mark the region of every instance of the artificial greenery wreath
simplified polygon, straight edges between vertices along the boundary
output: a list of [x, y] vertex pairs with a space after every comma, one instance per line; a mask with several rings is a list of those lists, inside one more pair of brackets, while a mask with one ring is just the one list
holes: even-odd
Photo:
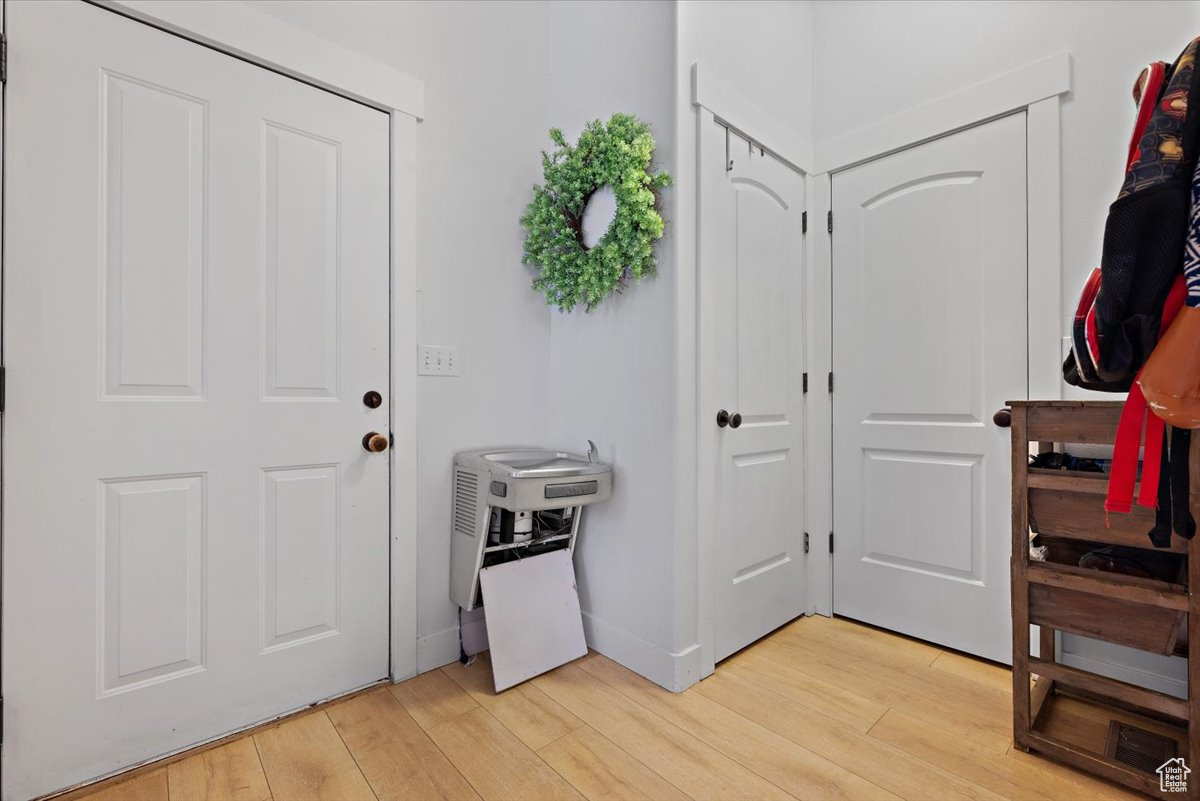
[[[617, 113], [606, 124], [596, 119], [586, 125], [575, 146], [568, 145], [560, 129], [551, 129], [550, 138], [558, 148], [552, 153], [542, 152], [544, 186], [534, 186], [534, 196], [520, 221], [526, 232], [523, 262], [539, 270], [532, 286], [544, 294], [548, 303], [568, 312], [581, 302], [589, 312], [612, 292], [625, 289], [630, 278], [636, 281], [655, 272], [653, 243], [663, 235], [664, 222], [657, 208], [657, 190], [671, 185], [672, 179], [666, 172], [649, 173], [655, 143], [647, 125], [634, 116]], [[616, 200], [616, 212], [605, 234], [590, 249], [582, 242], [582, 215], [591, 196], [604, 186], [611, 186]]]

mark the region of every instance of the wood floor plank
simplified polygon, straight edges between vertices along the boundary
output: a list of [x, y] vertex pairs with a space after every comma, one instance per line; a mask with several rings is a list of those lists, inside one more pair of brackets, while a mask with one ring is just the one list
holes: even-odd
[[801, 618], [784, 628], [790, 636], [816, 639], [827, 642], [835, 642], [841, 647], [852, 649], [865, 656], [881, 656], [890, 661], [904, 661], [920, 667], [926, 667], [944, 651], [936, 645], [870, 627], [851, 620], [814, 615]]
[[86, 801], [166, 801], [168, 797], [168, 780], [166, 767], [149, 772], [126, 781], [109, 785], [85, 797]]
[[391, 693], [384, 687], [328, 709], [327, 714], [377, 797], [382, 801], [432, 801], [439, 798], [448, 801], [476, 801], [480, 798], [467, 781]]
[[[950, 671], [928, 669], [935, 657], [927, 658], [929, 653], [940, 655], [942, 650], [930, 650], [919, 660], [904, 657], [904, 650], [888, 651], [887, 640], [890, 636], [897, 644], [914, 645], [916, 641], [836, 619], [827, 627], [820, 625], [808, 630], [822, 633], [804, 637], [799, 633], [805, 629], [797, 624], [812, 622], [816, 618], [806, 618], [780, 632], [780, 637], [772, 638], [779, 644], [803, 648], [817, 658], [839, 665], [853, 664], [861, 669], [875, 671], [880, 678], [888, 681], [907, 694], [915, 687], [927, 694], [961, 701], [966, 709], [980, 709], [986, 712], [996, 711], [1006, 716], [1011, 708], [1011, 687], [988, 686]], [[848, 626], [867, 636], [850, 637], [844, 634]]]
[[583, 722], [532, 684], [524, 683], [500, 693], [495, 693], [491, 665], [487, 655], [482, 653], [474, 664], [466, 666], [456, 662], [441, 669], [477, 702], [525, 743], [530, 749], [537, 750], [582, 726]]
[[568, 665], [542, 675], [532, 681], [552, 698], [628, 753], [633, 754], [655, 772], [698, 801], [744, 799], [751, 801], [792, 798], [787, 793], [733, 760], [641, 706], [575, 665]]
[[909, 698], [893, 684], [874, 680], [873, 675], [854, 669], [853, 663], [841, 669], [823, 660], [811, 651], [799, 646], [769, 640], [758, 643], [755, 648], [744, 651], [723, 663], [722, 667], [734, 667], [752, 674], [756, 682], [788, 696], [795, 694], [795, 687], [813, 679], [833, 684], [871, 701], [884, 711], [896, 704], [907, 709], [914, 707], [929, 720], [930, 724], [948, 726], [962, 736], [988, 741], [996, 754], [1004, 753], [1011, 739], [1011, 728], [999, 728], [993, 718], [985, 727], [972, 718], [960, 718], [957, 707], [943, 705], [923, 706], [920, 699]]
[[1109, 785], [1099, 782], [1076, 781], [1045, 768], [1045, 761], [1014, 760], [1008, 753], [1000, 757], [976, 747], [972, 743], [892, 708], [872, 730], [871, 736], [886, 742], [916, 757], [933, 762], [959, 776], [1015, 801], [1039, 801], [1043, 799], [1072, 798], [1080, 801], [1119, 798], [1109, 791]]
[[973, 681], [989, 686], [1002, 693], [1011, 693], [1012, 685], [1012, 674], [1009, 668], [986, 661], [951, 651], [943, 651], [931, 665], [933, 669], [951, 672]]
[[243, 738], [194, 755], [168, 765], [167, 772], [170, 796], [173, 801], [266, 801], [272, 797], [253, 739]]
[[842, 653], [831, 653], [812, 644], [772, 638], [761, 642], [750, 652], [745, 652], [734, 659], [735, 663], [770, 661], [841, 686], [890, 707], [895, 706], [927, 720], [930, 724], [948, 727], [962, 736], [988, 742], [997, 754], [1005, 753], [1011, 740], [1011, 696], [998, 696], [975, 682], [968, 682], [972, 691], [964, 692], [952, 684], [965, 681], [944, 671], [924, 670], [929, 676], [915, 676], [885, 664], [878, 664]]
[[289, 720], [276, 727], [257, 732], [253, 737], [274, 798], [284, 801], [375, 801], [375, 796], [325, 712], [318, 712]]
[[921, 801], [933, 797], [943, 801], [954, 799], [998, 801], [1000, 796], [854, 729], [825, 717], [751, 680], [735, 668], [722, 665], [714, 675], [697, 686], [697, 692], [767, 727], [784, 737], [824, 757], [849, 773], [854, 773], [910, 801]]
[[581, 662], [581, 668], [646, 708], [721, 752], [798, 798], [845, 799], [897, 799], [894, 795], [769, 729], [698, 693], [672, 694], [607, 658], [597, 654]]
[[688, 801], [688, 796], [586, 724], [539, 750], [538, 754], [590, 801]]
[[430, 729], [429, 736], [486, 801], [575, 801], [583, 798], [570, 784], [485, 710], [477, 706], [473, 710], [452, 718]]
[[763, 657], [753, 648], [723, 663], [717, 670], [735, 666], [761, 675], [761, 682], [770, 683], [772, 689], [796, 702], [864, 733], [888, 710], [892, 696], [888, 694], [869, 697]]
[[1040, 754], [1023, 752], [1015, 748], [1011, 748], [1006, 758], [1022, 763], [1033, 763], [1038, 771], [1048, 774], [1058, 776], [1073, 783], [1090, 787], [1101, 797], [1113, 799], [1117, 801], [1134, 801], [1145, 798], [1142, 794], [1120, 785], [1092, 776], [1072, 767], [1055, 761]]
[[423, 729], [428, 730], [454, 717], [473, 710], [478, 706], [477, 702], [447, 675], [439, 670], [433, 670], [389, 687], [391, 692]]

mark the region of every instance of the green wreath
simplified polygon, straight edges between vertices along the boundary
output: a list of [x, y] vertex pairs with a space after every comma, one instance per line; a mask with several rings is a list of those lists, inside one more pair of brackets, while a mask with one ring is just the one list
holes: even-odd
[[[630, 279], [636, 281], [655, 273], [653, 243], [663, 235], [664, 222], [657, 208], [659, 190], [672, 184], [667, 172], [649, 173], [655, 143], [647, 125], [632, 115], [614, 114], [606, 125], [597, 119], [587, 124], [576, 145], [568, 145], [560, 129], [551, 129], [550, 138], [558, 148], [552, 153], [542, 152], [544, 186], [534, 186], [534, 195], [520, 221], [526, 232], [523, 261], [539, 271], [532, 286], [543, 293], [548, 303], [568, 312], [581, 302], [589, 312], [608, 295], [626, 288]], [[582, 215], [593, 193], [610, 185], [616, 198], [616, 214], [604, 235], [590, 249], [582, 242]]]

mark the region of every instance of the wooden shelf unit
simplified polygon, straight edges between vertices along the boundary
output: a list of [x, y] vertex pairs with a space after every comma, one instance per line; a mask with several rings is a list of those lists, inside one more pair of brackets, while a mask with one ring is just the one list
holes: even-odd
[[[1011, 403], [1013, 503], [1012, 560], [1014, 741], [1018, 748], [1039, 753], [1156, 797], [1200, 800], [1200, 769], [1188, 780], [1188, 792], [1162, 792], [1147, 755], [1138, 770], [1134, 758], [1114, 754], [1119, 729], [1124, 726], [1124, 740], [1130, 753], [1150, 754], [1160, 747], [1172, 756], [1182, 756], [1191, 769], [1200, 752], [1200, 614], [1196, 614], [1200, 584], [1200, 557], [1194, 557], [1187, 541], [1173, 534], [1170, 548], [1159, 550], [1181, 554], [1185, 566], [1175, 582], [1117, 574], [1078, 566], [1079, 555], [1108, 544], [1154, 550], [1147, 535], [1154, 522], [1154, 512], [1137, 506], [1133, 515], [1104, 514], [1108, 474], [1029, 468], [1030, 445], [1044, 453], [1063, 443], [1113, 444], [1122, 402], [1031, 401]], [[1182, 699], [1066, 665], [1057, 660], [1055, 631], [1062, 631], [1162, 654], [1182, 655], [1188, 659], [1188, 698]], [[1095, 706], [1111, 714], [1111, 725], [1085, 731], [1055, 712], [1059, 697]], [[1200, 521], [1200, 437], [1194, 437], [1189, 455], [1191, 477], [1190, 503], [1193, 515]], [[1029, 553], [1030, 526], [1048, 549], [1047, 562], [1031, 561]], [[1039, 625], [1039, 658], [1031, 655], [1030, 624]]]

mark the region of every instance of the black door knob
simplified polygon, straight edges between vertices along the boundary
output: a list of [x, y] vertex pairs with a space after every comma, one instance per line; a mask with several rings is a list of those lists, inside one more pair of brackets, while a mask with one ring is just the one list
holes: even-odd
[[742, 416], [738, 413], [734, 413], [730, 418], [729, 423], [729, 427], [733, 429], [738, 429], [742, 422]]
[[993, 417], [994, 424], [1000, 427], [1007, 428], [1011, 426], [1011, 410], [1008, 408], [1002, 408], [995, 413]]
[[717, 414], [716, 421], [719, 428], [725, 428], [730, 422], [730, 416], [726, 409], [721, 409]]

